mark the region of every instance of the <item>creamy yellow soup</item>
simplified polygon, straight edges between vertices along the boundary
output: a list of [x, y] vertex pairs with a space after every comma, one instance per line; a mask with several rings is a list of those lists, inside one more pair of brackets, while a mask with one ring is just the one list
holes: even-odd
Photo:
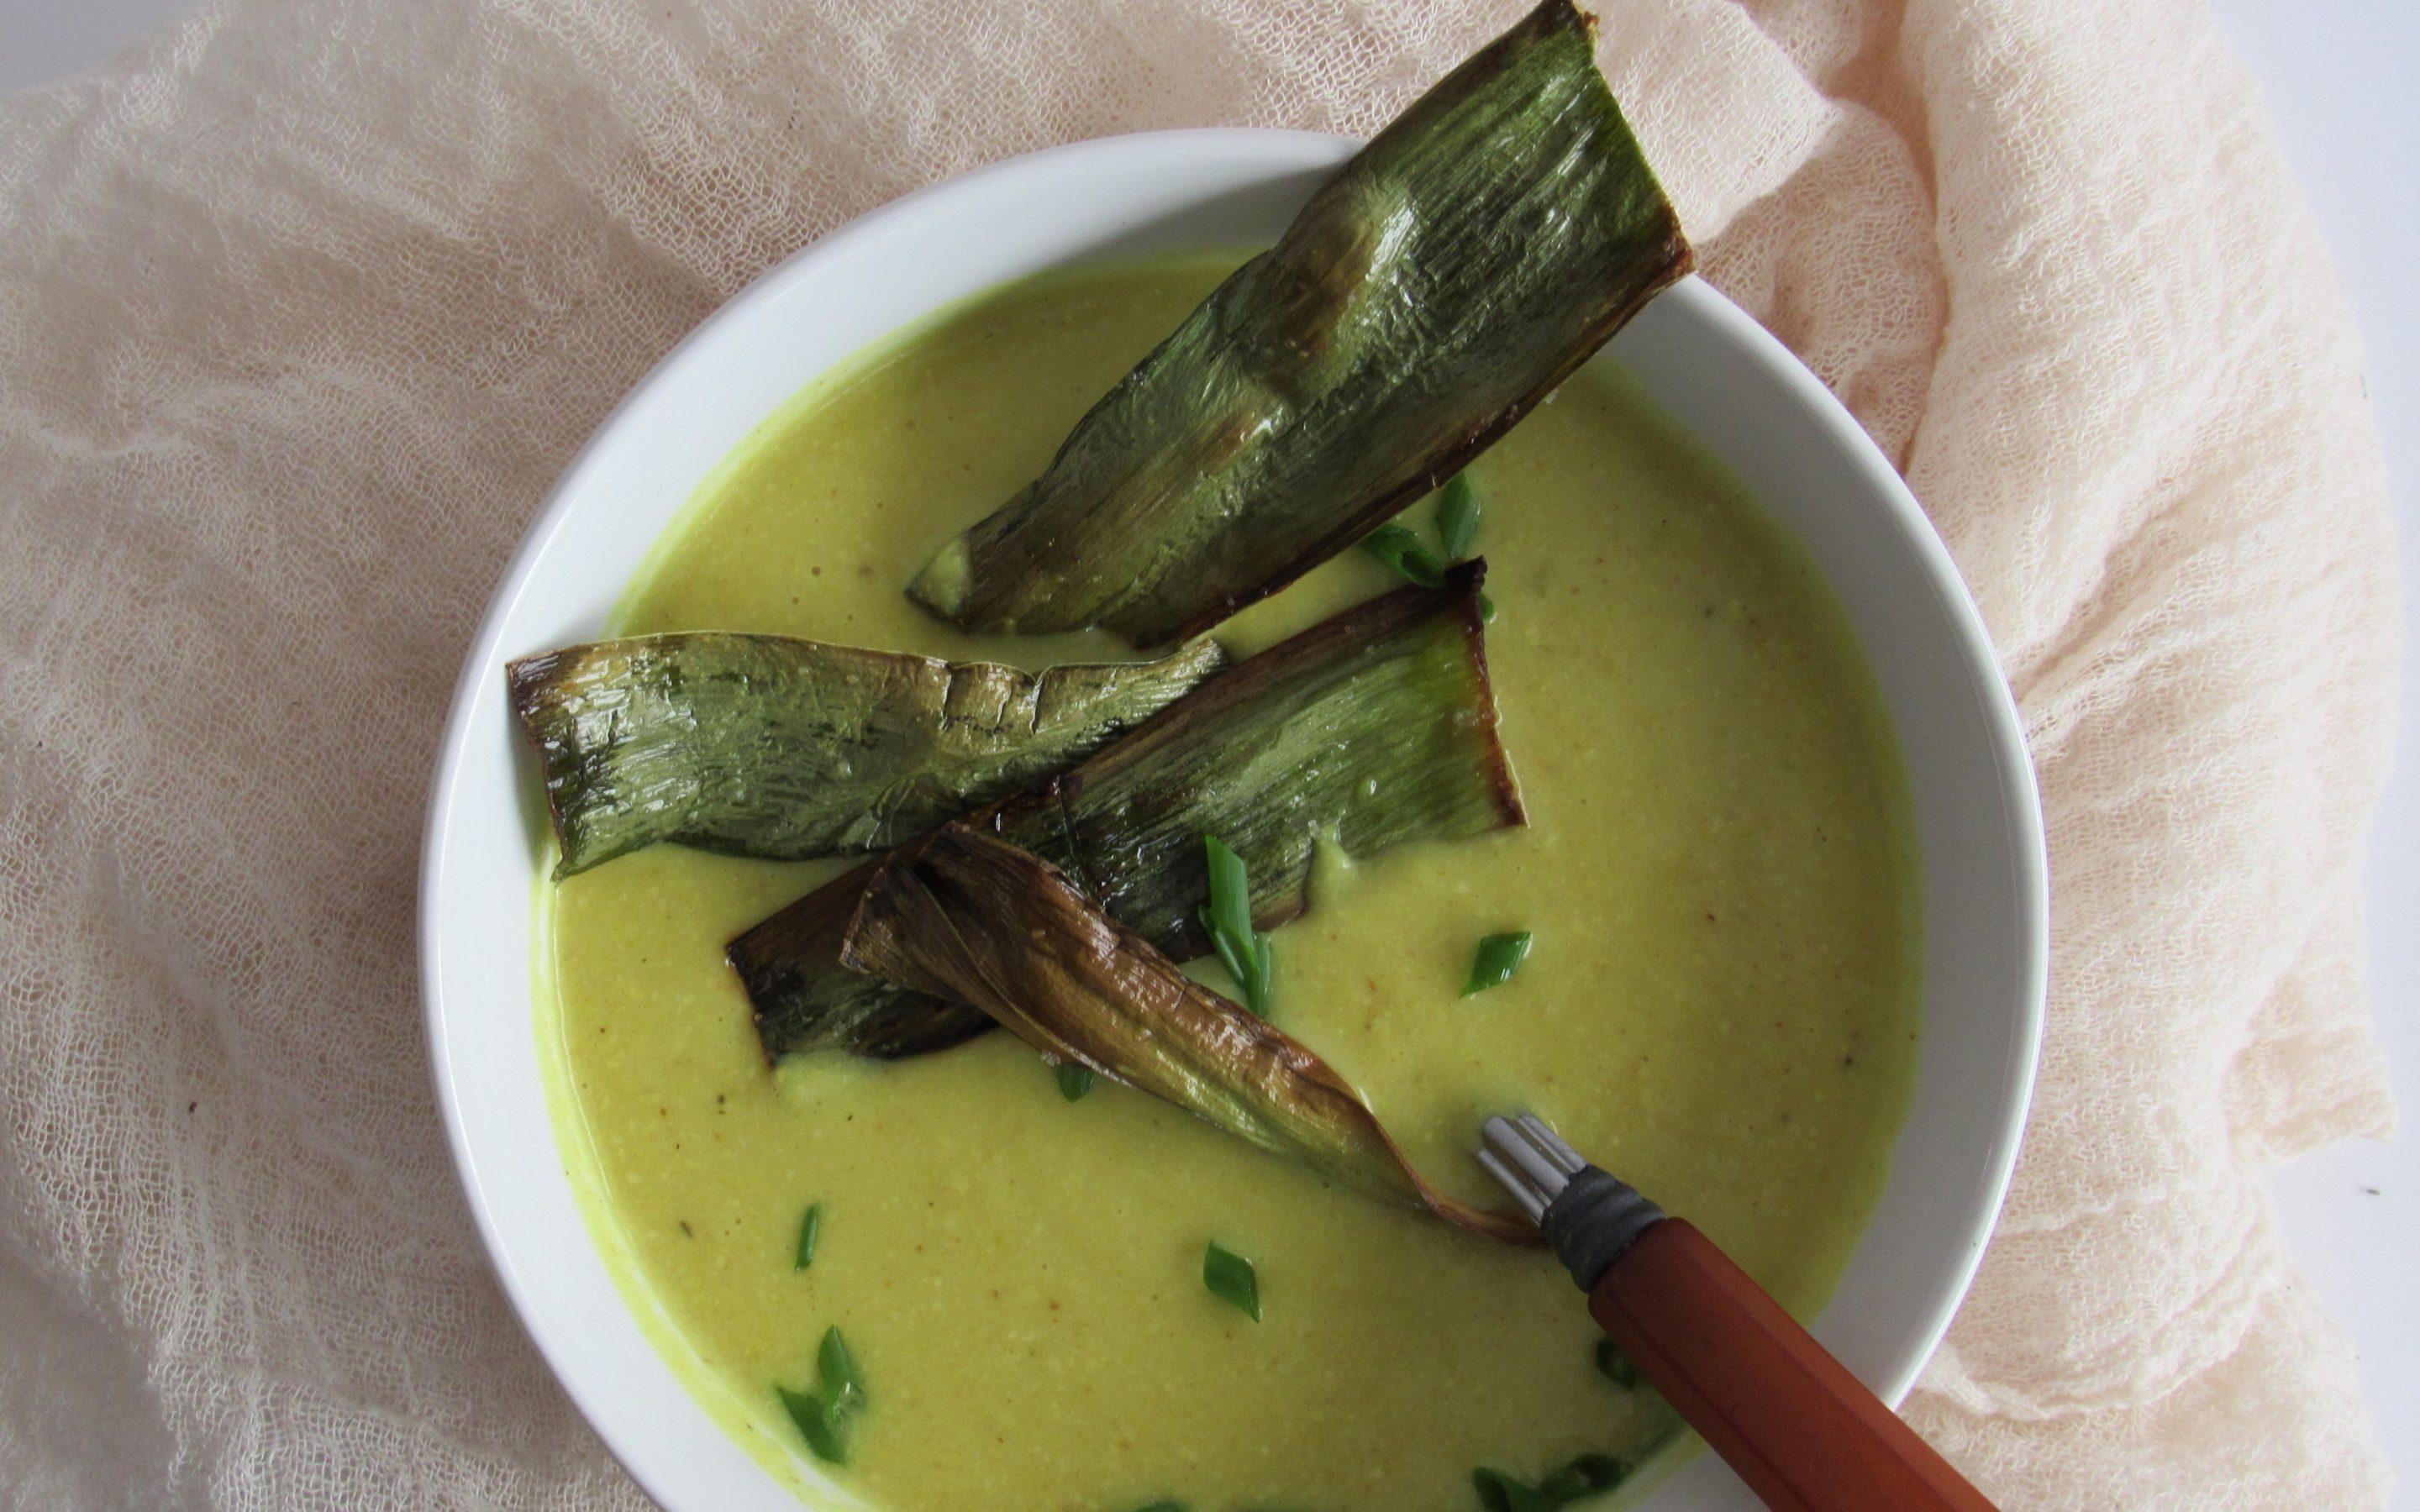
[[[545, 889], [553, 964], [540, 1024], [559, 1073], [566, 1153], [631, 1301], [706, 1403], [776, 1474], [892, 1512], [1120, 1512], [1171, 1498], [1196, 1512], [1438, 1512], [1475, 1505], [1469, 1473], [1482, 1464], [1532, 1479], [1584, 1451], [1638, 1460], [1672, 1438], [1668, 1409], [1597, 1372], [1583, 1300], [1554, 1262], [1344, 1192], [1153, 1099], [1107, 1082], [1071, 1104], [1036, 1054], [1003, 1033], [900, 1064], [818, 1054], [767, 1070], [721, 948], [728, 937], [831, 873], [832, 864], [758, 864], [659, 846]], [[1589, 1153], [1705, 1230], [1802, 1316], [1827, 1296], [1876, 1199], [1909, 1091], [1917, 1032], [1913, 852], [1894, 738], [1843, 618], [1806, 558], [1629, 380], [1599, 364], [1566, 386], [1472, 469], [1497, 616], [1486, 636], [1504, 733], [1532, 819], [1528, 828], [1318, 868], [1306, 917], [1276, 933], [1275, 1020], [1342, 1070], [1432, 1178], [1470, 1197], [1490, 1196], [1468, 1153], [1487, 1112], [1532, 1107]], [[816, 386], [768, 424], [716, 474], [627, 596], [617, 630], [762, 630], [1031, 666], [1131, 655], [1107, 639], [974, 640], [927, 619], [900, 591], [937, 546], [1037, 474], [1073, 422], [1233, 265], [1196, 256], [1063, 273], [985, 297]], [[854, 1350], [869, 1396], [845, 1469], [814, 1462], [771, 1389], [814, 1385], [816, 1341], [837, 1324]], [[1215, 632], [1244, 655], [1391, 585], [1384, 567], [1352, 552]], [[1214, 1240], [1254, 1262], [1264, 1315], [1257, 1324], [1203, 1288], [1202, 1251]], [[1534, 952], [1508, 985], [1461, 996], [1480, 938], [1530, 930]], [[802, 1212], [822, 1205], [813, 1265], [794, 1264]]]

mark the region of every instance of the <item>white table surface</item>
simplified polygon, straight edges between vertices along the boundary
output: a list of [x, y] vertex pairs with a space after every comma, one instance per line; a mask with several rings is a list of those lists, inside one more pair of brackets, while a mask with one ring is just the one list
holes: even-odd
[[[2420, 62], [2420, 4], [2397, 0], [2212, 0], [2221, 19], [2262, 82], [2282, 140], [2361, 312], [2372, 391], [2393, 478], [2403, 582], [2420, 582], [2420, 283], [2412, 274], [2420, 239], [2420, 94], [2411, 80]], [[2276, 1169], [2266, 1178], [2288, 1247], [2319, 1297], [2354, 1340], [2381, 1435], [2399, 1474], [2394, 1506], [2420, 1512], [2420, 1447], [2410, 1432], [2420, 1421], [2420, 1137], [2354, 1143]], [[2420, 1095], [2420, 713], [2406, 716], [2394, 775], [2374, 831], [2368, 878], [2371, 985], [2379, 1030], [2405, 1107]], [[0, 91], [64, 77], [101, 61], [127, 39], [188, 8], [189, 0], [0, 0]], [[2420, 659], [2407, 629], [2400, 707], [2420, 712]]]
[[[2420, 583], [2420, 290], [2412, 282], [2414, 249], [2420, 246], [2420, 195], [2412, 168], [2420, 158], [2420, 98], [2411, 80], [2420, 57], [2420, 6], [2402, 0], [2215, 0], [2216, 12], [2262, 83], [2280, 138], [2361, 313], [2369, 389], [2384, 437], [2407, 604], [2397, 764], [2372, 833], [2367, 882], [2370, 989], [2377, 1029], [2407, 1120], [2420, 1119], [2420, 660], [2412, 632], [2412, 584]], [[2420, 1136], [2409, 1132], [2389, 1144], [2357, 1141], [2268, 1172], [2266, 1180], [2288, 1249], [2324, 1304], [2353, 1339], [2381, 1437], [2398, 1475], [2393, 1505], [2420, 1509]]]

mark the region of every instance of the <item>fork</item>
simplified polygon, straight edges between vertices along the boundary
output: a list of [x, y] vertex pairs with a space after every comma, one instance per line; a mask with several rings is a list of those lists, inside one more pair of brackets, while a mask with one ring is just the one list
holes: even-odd
[[1478, 1161], [1522, 1206], [1588, 1297], [1591, 1316], [1673, 1407], [1775, 1512], [1994, 1512], [1993, 1504], [1853, 1375], [1699, 1230], [1583, 1158], [1535, 1116], [1487, 1119]]

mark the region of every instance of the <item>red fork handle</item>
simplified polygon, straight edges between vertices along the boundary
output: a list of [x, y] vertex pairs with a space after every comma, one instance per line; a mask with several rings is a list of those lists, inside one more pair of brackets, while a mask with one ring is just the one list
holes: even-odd
[[1996, 1512], [1989, 1501], [1869, 1391], [1703, 1234], [1684, 1221], [1668, 1218], [1651, 1227], [1604, 1272], [1590, 1294], [1590, 1312], [1606, 1332], [1674, 1408], [1776, 1512]]

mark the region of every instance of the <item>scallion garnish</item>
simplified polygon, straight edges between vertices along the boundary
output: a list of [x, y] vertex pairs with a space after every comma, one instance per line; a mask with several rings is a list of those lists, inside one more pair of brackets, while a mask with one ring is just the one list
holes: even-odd
[[1629, 1466], [1614, 1457], [1590, 1452], [1579, 1456], [1550, 1473], [1535, 1487], [1499, 1471], [1482, 1467], [1472, 1472], [1473, 1485], [1484, 1512], [1553, 1512], [1571, 1504], [1599, 1495], [1620, 1484], [1629, 1474]]
[[1480, 501], [1466, 471], [1455, 475], [1439, 492], [1435, 517], [1437, 530], [1446, 562], [1458, 562], [1467, 557], [1474, 543], [1481, 515]]
[[839, 1466], [848, 1462], [847, 1421], [866, 1404], [866, 1395], [853, 1358], [837, 1325], [828, 1329], [817, 1350], [818, 1388], [814, 1392], [801, 1392], [776, 1385], [774, 1391], [809, 1447], [817, 1458]]
[[865, 1392], [852, 1355], [839, 1328], [835, 1325], [827, 1329], [818, 1350], [818, 1376], [823, 1394], [838, 1412], [864, 1405]]
[[[1361, 541], [1362, 548], [1385, 563], [1405, 580], [1420, 587], [1436, 587], [1446, 567], [1466, 559], [1474, 546], [1481, 511], [1477, 492], [1466, 473], [1457, 473], [1437, 494], [1435, 522], [1443, 551], [1442, 558], [1430, 552], [1416, 532], [1392, 523], [1381, 527]], [[1491, 625], [1496, 617], [1496, 606], [1484, 593], [1478, 595], [1481, 620]]]
[[1253, 1014], [1267, 1017], [1273, 977], [1273, 955], [1268, 936], [1253, 928], [1248, 869], [1239, 856], [1216, 836], [1203, 837], [1208, 867], [1209, 901], [1198, 914], [1215, 949]]
[[1094, 1086], [1095, 1074], [1091, 1069], [1070, 1062], [1061, 1062], [1054, 1069], [1060, 1093], [1069, 1103], [1080, 1101]]
[[1256, 1272], [1251, 1262], [1225, 1248], [1214, 1241], [1206, 1245], [1202, 1275], [1207, 1289], [1259, 1322], [1262, 1317], [1257, 1287]]
[[1534, 1489], [1513, 1477], [1490, 1468], [1481, 1467], [1472, 1472], [1472, 1483], [1483, 1512], [1550, 1512], [1551, 1504]]
[[802, 1271], [810, 1267], [814, 1259], [819, 1237], [822, 1205], [817, 1201], [807, 1209], [802, 1219], [796, 1250], [794, 1271]]
[[1598, 1370], [1610, 1381], [1626, 1390], [1634, 1388], [1639, 1380], [1636, 1365], [1608, 1338], [1600, 1338], [1595, 1345], [1595, 1361]]
[[1466, 997], [1509, 981], [1521, 967], [1531, 949], [1532, 935], [1529, 931], [1487, 935], [1479, 944], [1469, 976], [1462, 995]]
[[819, 1458], [843, 1467], [848, 1462], [847, 1443], [840, 1412], [813, 1393], [795, 1392], [776, 1385], [775, 1392], [812, 1452]]
[[1415, 586], [1434, 589], [1443, 583], [1444, 566], [1410, 529], [1388, 523], [1378, 528], [1361, 541], [1361, 548]]
[[1254, 931], [1250, 911], [1249, 874], [1244, 862], [1237, 854], [1216, 836], [1204, 836], [1209, 885], [1209, 911], [1212, 927], [1226, 933], [1233, 940], [1248, 940]]
[[1135, 1512], [1189, 1512], [1186, 1503], [1171, 1499], [1165, 1499], [1148, 1504], [1135, 1509]]
[[1615, 1488], [1628, 1473], [1628, 1465], [1618, 1458], [1598, 1453], [1588, 1453], [1578, 1456], [1539, 1482], [1538, 1492], [1559, 1505], [1596, 1495]]

